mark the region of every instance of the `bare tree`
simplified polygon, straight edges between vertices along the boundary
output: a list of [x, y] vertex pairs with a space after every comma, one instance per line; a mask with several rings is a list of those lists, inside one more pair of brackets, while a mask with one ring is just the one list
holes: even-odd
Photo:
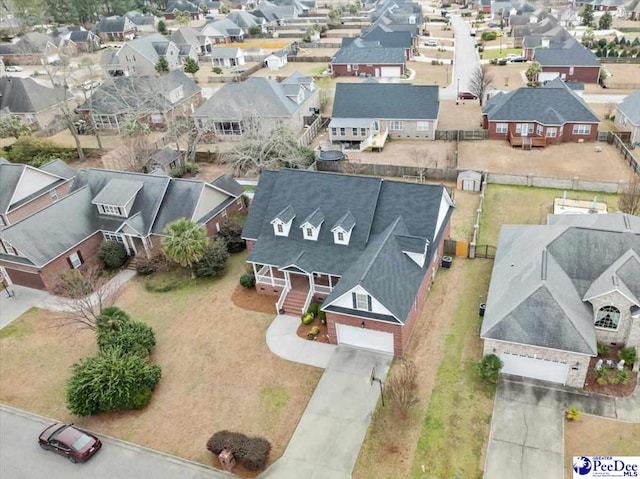
[[487, 65], [481, 65], [476, 67], [471, 76], [469, 87], [471, 92], [477, 96], [481, 106], [483, 105], [484, 97], [486, 93], [493, 84], [493, 75], [490, 73]]
[[640, 216], [640, 178], [635, 177], [632, 182], [628, 183], [621, 194], [618, 201], [618, 206], [621, 212], [633, 215]]
[[387, 381], [385, 388], [388, 396], [391, 402], [401, 417], [404, 418], [408, 417], [410, 410], [419, 404], [417, 373], [417, 369], [414, 363], [408, 360], [402, 360]]
[[428, 149], [421, 150], [417, 148], [413, 148], [410, 153], [410, 157], [411, 157], [415, 165], [418, 178], [420, 183], [424, 183], [428, 170], [431, 166], [431, 157], [430, 153]]
[[58, 292], [60, 296], [58, 304], [53, 307], [56, 311], [61, 326], [70, 325], [75, 325], [86, 329], [95, 330], [99, 316], [105, 308], [114, 305], [122, 290], [123, 284], [116, 279], [109, 281], [101, 272], [100, 268], [93, 266], [82, 271], [78, 270], [71, 270], [62, 275]]
[[[91, 110], [93, 92], [97, 89], [97, 85], [102, 76], [100, 66], [95, 64], [90, 58], [84, 58], [80, 63], [79, 69], [80, 76], [75, 80], [76, 85], [81, 91], [86, 102]], [[91, 128], [95, 136], [98, 148], [102, 150], [102, 143], [99, 131], [92, 123]]]

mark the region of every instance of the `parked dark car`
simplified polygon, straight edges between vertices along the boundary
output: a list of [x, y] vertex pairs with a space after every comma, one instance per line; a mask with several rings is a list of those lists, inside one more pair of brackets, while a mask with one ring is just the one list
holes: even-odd
[[514, 57], [510, 58], [510, 61], [516, 63], [522, 62], [526, 62], [527, 61], [526, 57], [522, 56], [516, 56], [518, 57]]
[[84, 462], [91, 458], [102, 446], [101, 441], [94, 435], [76, 428], [71, 424], [55, 423], [43, 431], [39, 437], [39, 444], [41, 448], [55, 452], [65, 457], [70, 461], [74, 463], [79, 462]]
[[458, 99], [465, 99], [474, 100], [478, 98], [476, 95], [470, 92], [460, 92], [458, 95]]

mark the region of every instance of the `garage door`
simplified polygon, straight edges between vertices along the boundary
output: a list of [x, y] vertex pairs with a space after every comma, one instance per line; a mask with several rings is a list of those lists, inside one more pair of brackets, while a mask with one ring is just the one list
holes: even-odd
[[507, 353], [504, 353], [499, 356], [503, 362], [502, 373], [515, 375], [564, 384], [566, 383], [568, 371], [568, 364], [525, 356], [521, 356]]
[[380, 70], [380, 76], [383, 77], [400, 77], [401, 75], [401, 68], [399, 67], [381, 67]]
[[539, 75], [538, 80], [543, 83], [547, 81], [550, 81], [560, 76], [558, 72], [540, 72]]
[[393, 354], [394, 350], [394, 335], [390, 333], [355, 327], [342, 324], [336, 324], [337, 336], [337, 340], [338, 344], [344, 344], [360, 348], [378, 351], [386, 353]]
[[475, 180], [467, 179], [463, 179], [463, 190], [468, 191], [474, 191], [475, 189]]
[[6, 272], [12, 283], [17, 285], [43, 290], [47, 290], [41, 278], [38, 274], [30, 273], [25, 272], [8, 268], [6, 268]]

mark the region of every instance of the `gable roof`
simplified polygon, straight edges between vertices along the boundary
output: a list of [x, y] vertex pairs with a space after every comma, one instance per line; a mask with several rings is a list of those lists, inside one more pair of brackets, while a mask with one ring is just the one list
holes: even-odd
[[243, 34], [242, 30], [239, 26], [229, 19], [225, 18], [226, 19], [214, 20], [208, 21], [202, 29], [203, 33], [206, 28], [213, 28], [217, 31], [221, 33], [224, 37], [240, 36]]
[[632, 93], [624, 98], [624, 99], [621, 103], [617, 104], [616, 108], [626, 116], [632, 124], [636, 125], [640, 125], [640, 90], [637, 90]]
[[226, 17], [237, 25], [242, 28], [250, 28], [254, 26], [261, 25], [265, 24], [265, 19], [261, 17], [257, 17], [249, 12], [242, 10], [232, 10]]
[[428, 86], [405, 84], [377, 83], [337, 83], [332, 118], [404, 119], [437, 119], [439, 110], [439, 90], [437, 86]]
[[124, 32], [127, 25], [127, 18], [123, 16], [110, 16], [101, 18], [95, 28], [97, 32], [102, 33], [120, 33]]
[[158, 33], [153, 34], [127, 42], [116, 54], [120, 55], [122, 51], [126, 51], [124, 48], [125, 45], [134, 50], [142, 55], [155, 65], [161, 56], [164, 56], [170, 44], [176, 45], [171, 40]]
[[[237, 198], [214, 185], [215, 181], [209, 186], [202, 181], [175, 179], [169, 177], [109, 170], [88, 169], [80, 172], [73, 182], [70, 194], [45, 208], [0, 231], [0, 237], [6, 240], [34, 265], [43, 266], [86, 238], [100, 231], [116, 232], [126, 224], [143, 236], [153, 233], [160, 235], [167, 223], [183, 216], [191, 218], [196, 211], [200, 194], [205, 187], [216, 189], [224, 194], [224, 199], [209, 212], [214, 214]], [[135, 196], [128, 218], [102, 215], [93, 203], [101, 201], [103, 195], [109, 196], [108, 200], [122, 204], [133, 191]], [[230, 183], [234, 180], [225, 177], [224, 182]], [[37, 236], [40, 241], [31, 241]]]
[[168, 2], [167, 6], [166, 13], [172, 13], [175, 11], [179, 11], [193, 13], [200, 13], [200, 9], [196, 4], [191, 2], [187, 0], [173, 0]]
[[395, 31], [388, 27], [383, 25], [376, 25], [365, 33], [361, 35], [361, 38], [366, 41], [378, 41], [383, 48], [411, 48], [413, 45], [412, 36], [410, 32], [406, 31]]
[[[600, 293], [617, 289], [629, 295], [637, 304], [640, 280], [640, 263], [637, 259], [640, 252], [640, 221], [631, 220], [626, 215], [611, 214], [607, 215], [551, 215], [549, 224], [540, 226], [506, 225], [502, 227], [481, 332], [482, 337], [592, 355], [597, 353], [592, 309], [585, 301], [587, 293]], [[613, 271], [619, 283], [614, 286]]]
[[406, 58], [406, 53], [404, 48], [385, 48], [377, 41], [369, 42], [359, 38], [345, 46], [341, 47], [331, 60], [332, 64], [405, 64]]
[[[281, 267], [293, 265], [300, 270], [342, 276], [324, 305], [331, 311], [333, 301], [357, 285], [362, 286], [393, 314], [376, 318], [393, 322], [404, 322], [430, 261], [422, 268], [402, 252], [403, 237], [413, 236], [430, 239], [434, 245], [438, 243], [452, 210], [452, 203], [443, 203], [443, 198], [448, 196], [443, 186], [413, 184], [370, 177], [284, 169], [262, 172], [243, 231], [243, 238], [256, 240], [247, 261]], [[320, 213], [325, 217], [316, 241], [305, 240], [299, 227], [310, 218], [316, 222]], [[285, 211], [293, 223], [288, 237], [275, 236], [271, 220]], [[335, 245], [332, 230], [339, 225], [351, 231], [349, 245]], [[430, 259], [435, 253], [435, 248], [427, 252]]]
[[179, 45], [184, 44], [192, 45], [198, 49], [200, 48], [201, 43], [199, 30], [192, 27], [182, 27], [172, 33], [169, 39]]
[[[319, 92], [315, 89], [311, 92], [305, 85], [309, 84], [309, 79], [295, 72], [280, 84], [270, 78], [254, 77], [249, 77], [246, 81], [238, 83], [225, 83], [222, 88], [206, 101], [193, 113], [194, 117], [218, 118], [227, 120], [244, 118], [248, 115], [257, 115], [261, 117], [290, 117], [299, 110], [305, 108], [308, 101]], [[292, 92], [290, 90], [293, 86], [296, 96], [301, 89], [304, 98], [299, 105], [291, 97]]]
[[499, 93], [490, 98], [483, 110], [489, 121], [533, 121], [548, 125], [561, 125], [568, 122], [600, 123], [600, 121], [583, 99], [568, 88], [559, 77], [548, 83], [541, 88], [522, 88], [506, 93]]
[[600, 67], [600, 62], [593, 52], [585, 47], [575, 39], [571, 39], [563, 43], [550, 43], [549, 48], [538, 48], [534, 50], [534, 60], [538, 62], [542, 67], [547, 66], [575, 66]]
[[39, 167], [39, 169], [55, 175], [60, 177], [64, 179], [68, 179], [73, 178], [77, 174], [76, 170], [60, 159], [55, 159]]
[[47, 87], [37, 82], [32, 78], [6, 77], [0, 77], [0, 113], [36, 113], [44, 111], [74, 97], [69, 92], [60, 87], [52, 88]]

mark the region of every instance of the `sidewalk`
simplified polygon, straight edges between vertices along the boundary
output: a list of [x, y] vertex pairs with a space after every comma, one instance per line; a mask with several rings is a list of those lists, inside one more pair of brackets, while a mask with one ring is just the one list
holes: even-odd
[[296, 331], [300, 324], [300, 318], [298, 317], [283, 315], [277, 315], [269, 327], [266, 333], [266, 341], [270, 351], [283, 359], [324, 369], [328, 366], [331, 357], [337, 346], [329, 344], [306, 340], [297, 336]]

